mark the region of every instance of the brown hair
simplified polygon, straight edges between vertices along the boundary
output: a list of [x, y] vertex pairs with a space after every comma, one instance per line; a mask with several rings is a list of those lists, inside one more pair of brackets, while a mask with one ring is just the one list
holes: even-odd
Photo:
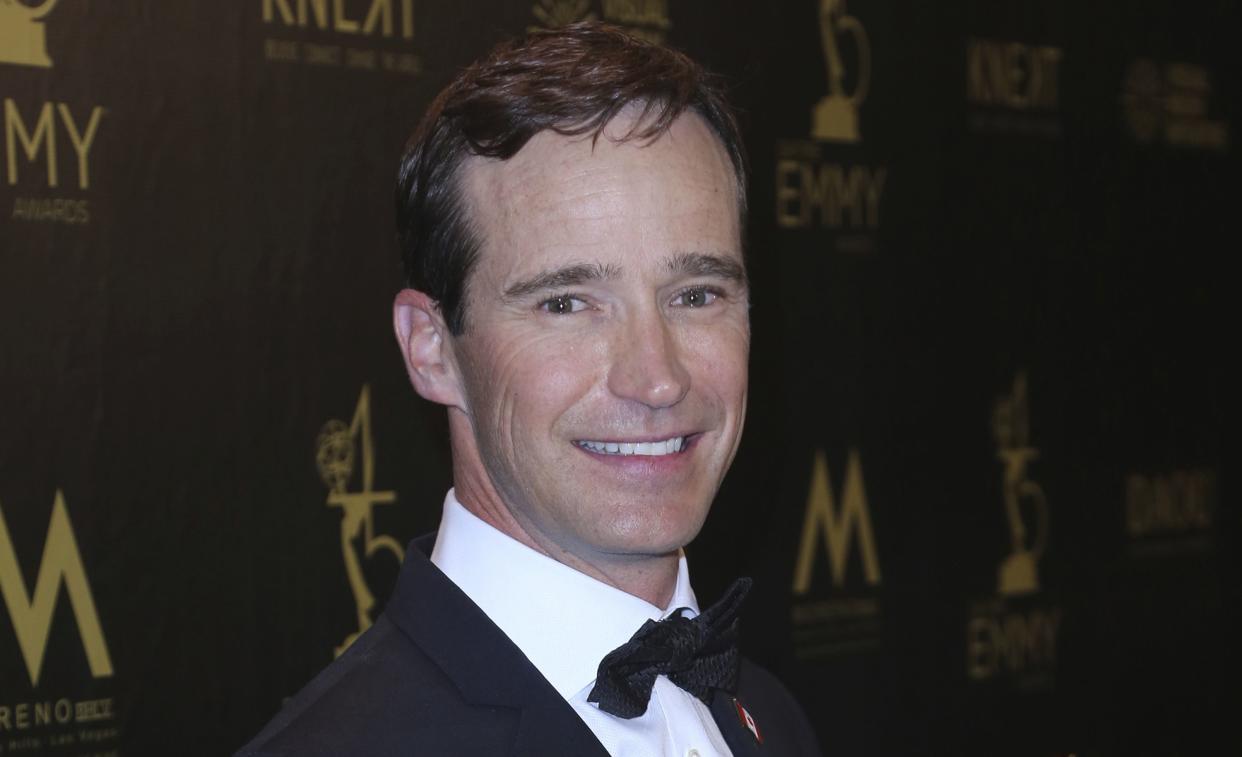
[[701, 66], [677, 51], [637, 39], [614, 27], [587, 21], [498, 45], [486, 58], [467, 67], [434, 99], [408, 143], [399, 168], [396, 200], [398, 235], [407, 285], [434, 298], [453, 334], [464, 332], [466, 282], [477, 258], [480, 243], [463, 204], [457, 171], [467, 155], [508, 160], [536, 134], [547, 129], [566, 136], [588, 136], [597, 141], [610, 121], [630, 104], [642, 105], [641, 115], [619, 140], [652, 141], [665, 133], [682, 113], [688, 110], [701, 116], [724, 145], [734, 168], [743, 227], [746, 204], [746, 161], [738, 126], [718, 84]]

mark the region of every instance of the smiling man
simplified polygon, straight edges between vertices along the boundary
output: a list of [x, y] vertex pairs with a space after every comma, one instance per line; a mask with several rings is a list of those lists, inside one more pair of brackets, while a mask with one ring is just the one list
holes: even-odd
[[681, 54], [631, 38], [614, 29], [585, 23], [503, 46], [461, 74], [434, 102], [411, 140], [401, 166], [398, 194], [399, 228], [408, 286], [396, 296], [393, 321], [411, 381], [420, 396], [447, 407], [454, 475], [438, 534], [412, 543], [395, 594], [373, 628], [291, 702], [243, 754], [810, 755], [819, 752], [801, 710], [778, 682], [737, 655], [737, 613], [750, 582], [739, 580], [719, 603], [700, 613], [682, 548], [697, 535], [739, 444], [745, 414], [749, 341], [748, 284], [742, 252], [746, 181], [740, 135], [725, 102], [702, 69]]

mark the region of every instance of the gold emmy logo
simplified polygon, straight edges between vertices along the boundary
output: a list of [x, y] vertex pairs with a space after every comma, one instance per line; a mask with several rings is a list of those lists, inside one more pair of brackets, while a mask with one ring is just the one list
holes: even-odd
[[[812, 114], [812, 137], [820, 140], [853, 143], [859, 142], [858, 109], [867, 96], [870, 80], [870, 57], [869, 40], [864, 27], [857, 19], [845, 13], [845, 0], [821, 0], [819, 14], [820, 35], [824, 53], [829, 93], [816, 104]], [[858, 57], [858, 71], [854, 92], [847, 93], [845, 87], [846, 70], [840, 53], [839, 40], [842, 33], [853, 35]]]
[[[1039, 591], [1038, 564], [1045, 548], [1048, 530], [1048, 508], [1042, 487], [1027, 477], [1027, 466], [1039, 456], [1038, 450], [1030, 445], [1026, 373], [1019, 372], [1015, 378], [1011, 395], [997, 400], [993, 415], [993, 432], [998, 445], [998, 457], [1004, 466], [1003, 495], [1011, 542], [1011, 553], [1002, 561], [997, 572], [997, 592], [1002, 596], [1014, 596]], [[1021, 513], [1024, 504], [1035, 514], [1036, 532], [1028, 545], [1027, 529]]]
[[42, 21], [52, 10], [59, 0], [44, 0], [39, 6], [29, 6], [17, 0], [0, 0], [0, 63], [6, 63], [42, 67], [52, 67], [52, 62], [46, 51], [45, 29]]
[[[372, 433], [368, 385], [363, 385], [352, 421], [348, 426], [340, 420], [332, 419], [325, 424], [318, 437], [316, 459], [318, 470], [329, 491], [326, 506], [342, 508], [340, 543], [349, 583], [355, 600], [358, 630], [349, 634], [335, 650], [337, 656], [343, 653], [357, 637], [372, 625], [371, 612], [375, 604], [375, 597], [366, 583], [362, 568], [362, 558], [369, 559], [381, 550], [388, 550], [400, 564], [405, 555], [401, 546], [393, 537], [374, 533], [373, 506], [394, 504], [397, 494], [392, 491], [374, 491], [374, 445]], [[348, 486], [354, 476], [359, 440], [361, 444], [362, 471], [360, 491], [349, 491]], [[361, 559], [353, 541], [363, 536]]]
[[812, 478], [807, 502], [798, 560], [796, 566], [792, 589], [795, 595], [805, 594], [810, 588], [816, 552], [817, 537], [821, 536], [828, 553], [834, 587], [841, 587], [844, 583], [852, 536], [856, 537], [862, 551], [864, 573], [867, 584], [876, 586], [880, 581], [880, 571], [872, 525], [864, 486], [860, 459], [856, 451], [851, 450], [848, 458], [845, 481], [839, 510], [834, 500], [825, 453], [817, 451], [813, 466]]
[[26, 586], [2, 511], [0, 511], [0, 587], [33, 687], [38, 684], [60, 587], [63, 582], [69, 598], [92, 676], [97, 678], [112, 676], [113, 669], [96, 608], [62, 493], [57, 490], [33, 595], [27, 594]]
[[538, 0], [532, 8], [532, 13], [541, 25], [528, 27], [528, 31], [535, 31], [541, 29], [553, 29], [577, 22], [596, 19], [596, 14], [590, 10], [590, 0]]

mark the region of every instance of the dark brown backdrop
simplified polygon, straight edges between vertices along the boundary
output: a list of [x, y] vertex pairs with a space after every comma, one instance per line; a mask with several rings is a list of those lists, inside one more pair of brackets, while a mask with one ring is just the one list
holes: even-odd
[[390, 207], [396, 157], [423, 107], [456, 70], [506, 35], [591, 14], [683, 48], [731, 78], [754, 162], [749, 256], [755, 283], [752, 403], [743, 449], [691, 558], [701, 596], [712, 597], [740, 572], [759, 580], [744, 627], [747, 649], [796, 688], [831, 755], [1205, 754], [1213, 737], [1238, 751], [1236, 642], [1238, 509], [1229, 503], [1224, 457], [1227, 266], [1236, 252], [1237, 2], [1049, 2], [715, 1], [180, 0], [0, 0], [0, 149], [0, 589], [0, 754], [222, 754], [239, 746], [383, 604], [403, 543], [435, 526], [449, 475], [443, 418], [409, 389], [389, 329], [390, 300], [400, 283]]

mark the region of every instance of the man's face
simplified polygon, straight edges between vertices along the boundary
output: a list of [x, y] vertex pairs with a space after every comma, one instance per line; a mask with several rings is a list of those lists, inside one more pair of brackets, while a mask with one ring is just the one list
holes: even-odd
[[564, 551], [592, 563], [672, 553], [695, 537], [737, 448], [745, 410], [749, 338], [748, 295], [743, 268], [735, 177], [727, 153], [698, 115], [683, 116], [657, 141], [616, 143], [607, 137], [632, 125], [624, 113], [597, 142], [541, 132], [509, 161], [470, 159], [462, 169], [464, 196], [483, 248], [467, 287], [465, 334], [451, 340], [472, 438], [454, 441], [468, 446], [468, 470], [456, 469], [457, 487], [500, 501], [531, 539], [558, 560]]

